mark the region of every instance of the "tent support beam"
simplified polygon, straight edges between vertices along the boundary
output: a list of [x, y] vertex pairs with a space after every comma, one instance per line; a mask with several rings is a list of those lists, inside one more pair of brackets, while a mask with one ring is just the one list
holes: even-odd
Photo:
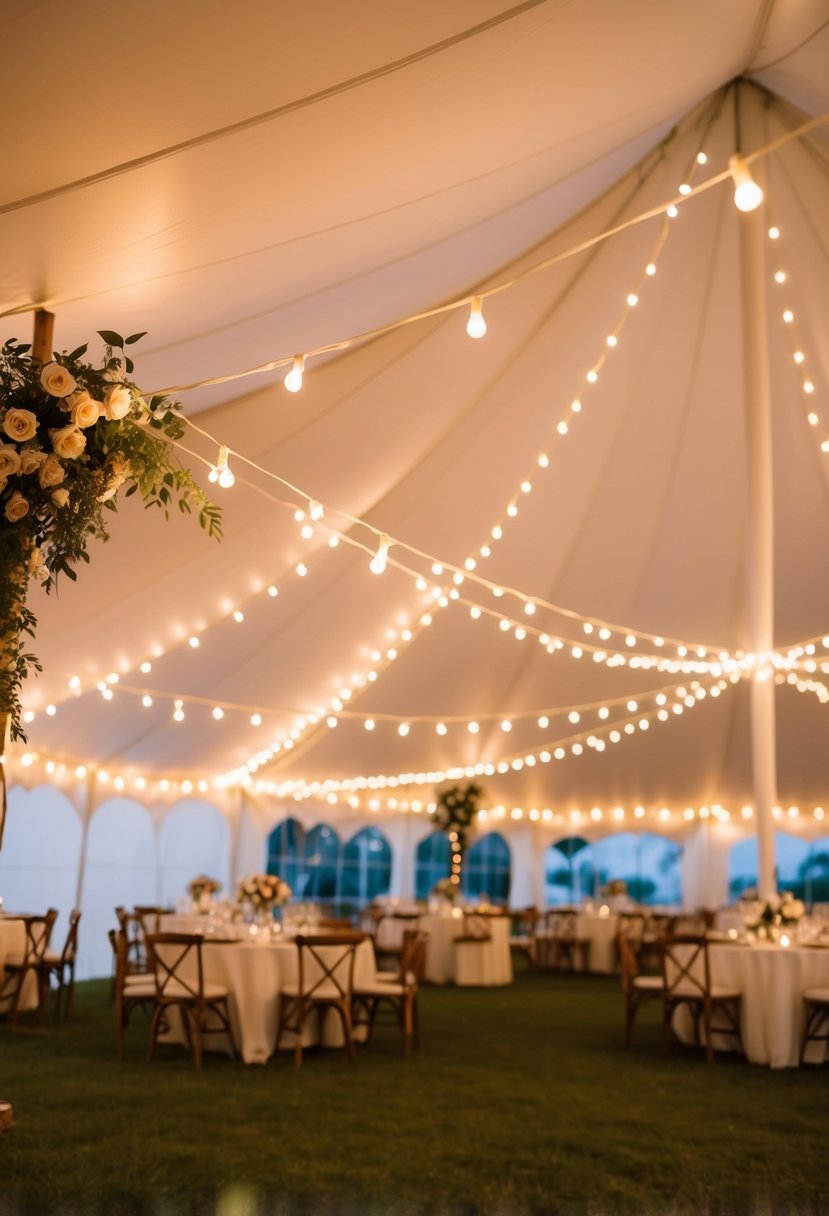
[[765, 228], [763, 207], [739, 216], [744, 375], [748, 477], [747, 562], [747, 618], [750, 650], [758, 659], [751, 676], [750, 705], [753, 794], [759, 853], [758, 892], [764, 899], [776, 890], [775, 848], [773, 810], [777, 803], [775, 672], [763, 657], [774, 649], [774, 522], [772, 424], [766, 313], [764, 243]]

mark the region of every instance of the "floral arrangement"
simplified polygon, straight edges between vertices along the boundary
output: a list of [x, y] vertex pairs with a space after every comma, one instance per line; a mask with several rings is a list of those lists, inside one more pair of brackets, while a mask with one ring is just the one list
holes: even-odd
[[601, 895], [605, 897], [626, 896], [628, 892], [627, 882], [622, 879], [615, 879], [608, 882], [601, 887]]
[[256, 910], [268, 910], [278, 906], [282, 906], [292, 896], [292, 891], [289, 885], [277, 876], [266, 874], [253, 874], [240, 881], [237, 891], [237, 902], [250, 902]]
[[775, 894], [765, 900], [755, 899], [749, 906], [745, 916], [746, 927], [761, 936], [773, 938], [779, 930], [796, 924], [805, 915], [805, 905], [790, 892]]
[[468, 840], [468, 834], [477, 815], [483, 791], [477, 784], [470, 782], [466, 785], [454, 785], [437, 793], [436, 808], [432, 821], [434, 829], [446, 832], [449, 837], [452, 854], [451, 875], [446, 881], [459, 887], [462, 862]]
[[208, 898], [220, 892], [222, 888], [222, 883], [212, 877], [205, 875], [199, 875], [191, 880], [188, 886], [188, 895], [193, 902], [198, 903], [202, 897]]
[[453, 881], [451, 877], [447, 877], [438, 881], [434, 886], [432, 890], [432, 894], [453, 903], [460, 892], [459, 884]]
[[184, 434], [185, 424], [176, 404], [159, 394], [146, 401], [130, 378], [135, 366], [126, 351], [145, 334], [125, 337], [103, 329], [104, 356], [100, 368], [85, 360], [86, 344], [43, 363], [31, 353], [31, 346], [11, 338], [0, 349], [0, 563], [4, 576], [0, 583], [0, 743], [9, 724], [11, 739], [25, 738], [20, 719], [20, 685], [29, 671], [41, 669], [35, 656], [25, 652], [23, 639], [36, 633], [36, 618], [25, 602], [30, 577], [52, 591], [60, 575], [76, 580], [75, 565], [89, 561], [89, 541], [108, 539], [105, 512], [116, 510], [116, 494], [126, 485], [125, 497], [138, 491], [146, 505], [168, 511], [174, 499], [184, 514], [197, 508], [200, 525], [213, 537], [221, 537], [220, 513], [175, 456], [174, 444]]

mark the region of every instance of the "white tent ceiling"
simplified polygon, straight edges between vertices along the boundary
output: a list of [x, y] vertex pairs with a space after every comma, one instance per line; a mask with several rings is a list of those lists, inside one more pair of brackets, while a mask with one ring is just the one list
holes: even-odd
[[[727, 183], [687, 200], [669, 226], [653, 280], [642, 276], [666, 222], [660, 216], [520, 282], [486, 304], [487, 338], [470, 342], [460, 311], [413, 323], [328, 360], [310, 360], [302, 393], [286, 394], [276, 372], [183, 395], [184, 410], [212, 435], [327, 505], [326, 522], [304, 541], [291, 512], [242, 483], [223, 494], [226, 540], [218, 547], [182, 520], [165, 524], [127, 502], [89, 570], [55, 599], [35, 599], [44, 675], [26, 690], [32, 745], [42, 753], [135, 773], [207, 777], [237, 768], [373, 668], [380, 673], [344, 706], [378, 718], [372, 733], [357, 719], [309, 730], [260, 770], [270, 779], [312, 780], [432, 771], [526, 755], [586, 728], [606, 732], [631, 696], [650, 714], [656, 690], [682, 677], [555, 655], [454, 603], [419, 628], [430, 601], [403, 572], [372, 576], [364, 551], [326, 545], [334, 507], [460, 567], [503, 521], [506, 535], [478, 570], [489, 580], [619, 626], [732, 651], [745, 645], [747, 486], [737, 217]], [[735, 148], [734, 78], [740, 75], [742, 148], [757, 149], [829, 106], [829, 14], [825, 1], [573, 2], [431, 4], [360, 3], [124, 5], [88, 0], [78, 6], [11, 4], [4, 106], [0, 280], [8, 333], [27, 334], [34, 304], [56, 312], [56, 346], [70, 350], [101, 328], [150, 331], [139, 349], [137, 380], [149, 390], [220, 376], [356, 335], [512, 276], [674, 196], [702, 147], [709, 158], [693, 181], [721, 172]], [[829, 630], [829, 500], [823, 430], [805, 421], [811, 405], [827, 419], [829, 193], [826, 131], [819, 129], [757, 163], [780, 242], [768, 246], [769, 345], [774, 415], [776, 645], [787, 646]], [[488, 801], [523, 807], [752, 801], [746, 688], [739, 686], [603, 750], [485, 778]], [[785, 686], [778, 693], [780, 797], [808, 802], [827, 797], [826, 706]], [[129, 688], [204, 699], [175, 724], [163, 695], [147, 710], [133, 691], [102, 701], [94, 683], [114, 670]], [[782, 308], [791, 305], [815, 394], [805, 401]], [[556, 637], [587, 640], [580, 625], [539, 610], [530, 622]], [[521, 604], [465, 582], [462, 596], [522, 619]], [[550, 710], [608, 701], [610, 719], [589, 712], [576, 727]], [[626, 322], [595, 386], [583, 383], [623, 315]], [[416, 715], [479, 720], [477, 735], [459, 721], [442, 736]], [[503, 514], [528, 472], [533, 486], [514, 521]], [[280, 501], [300, 501], [262, 474], [245, 475]], [[585, 406], [565, 437], [556, 432], [576, 394]], [[218, 701], [237, 706], [216, 723], [209, 710]], [[412, 721], [404, 739], [382, 713]], [[499, 719], [534, 712], [505, 733]], [[70, 696], [70, 675], [88, 692]]]

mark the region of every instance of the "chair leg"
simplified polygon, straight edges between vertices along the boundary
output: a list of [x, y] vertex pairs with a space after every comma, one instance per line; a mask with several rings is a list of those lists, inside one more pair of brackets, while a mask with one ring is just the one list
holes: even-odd
[[150, 1028], [147, 1056], [147, 1063], [151, 1062], [153, 1055], [163, 1008], [161, 1005], [156, 1005], [154, 1010]]
[[631, 1045], [632, 1032], [635, 1015], [635, 1009], [632, 997], [627, 996], [625, 1003], [624, 1034], [624, 1044], [625, 1050], [629, 1050]]
[[414, 992], [412, 1003], [413, 1043], [415, 1050], [420, 1050], [419, 1019], [419, 1008], [418, 991]]
[[340, 1001], [332, 1002], [333, 1007], [337, 1010], [343, 1027], [346, 1048], [348, 1056], [351, 1062], [355, 1062], [356, 1056], [353, 1039], [351, 1019], [349, 1010], [346, 1004]]

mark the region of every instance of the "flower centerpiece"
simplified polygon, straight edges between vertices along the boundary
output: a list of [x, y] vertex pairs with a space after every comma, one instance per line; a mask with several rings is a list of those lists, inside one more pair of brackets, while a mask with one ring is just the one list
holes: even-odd
[[453, 904], [455, 900], [460, 894], [460, 887], [458, 883], [453, 881], [452, 877], [447, 877], [436, 882], [432, 890], [432, 894], [440, 899], [445, 900]]
[[271, 923], [273, 909], [286, 903], [293, 893], [288, 884], [275, 875], [257, 873], [244, 878], [239, 882], [237, 890], [237, 902], [242, 903], [246, 902], [252, 905], [261, 924]]
[[479, 803], [483, 792], [480, 786], [472, 782], [465, 785], [455, 785], [438, 792], [436, 800], [436, 808], [432, 821], [433, 829], [446, 832], [449, 838], [452, 858], [451, 865], [451, 875], [447, 881], [459, 888], [462, 865], [469, 834], [479, 809]]
[[116, 510], [116, 495], [125, 486], [125, 498], [138, 491], [146, 506], [159, 508], [167, 515], [174, 500], [184, 514], [197, 510], [200, 524], [212, 537], [221, 537], [220, 513], [176, 457], [175, 446], [186, 426], [176, 404], [160, 394], [145, 399], [131, 377], [135, 367], [127, 351], [145, 334], [139, 333], [124, 337], [103, 329], [104, 356], [99, 367], [86, 360], [87, 344], [42, 362], [29, 346], [11, 338], [0, 349], [0, 568], [0, 738], [25, 739], [21, 723], [20, 689], [27, 672], [41, 669], [35, 656], [26, 651], [23, 639], [35, 634], [37, 620], [25, 600], [32, 577], [50, 593], [62, 575], [74, 581], [78, 562], [88, 562], [90, 541], [109, 539], [105, 513]]
[[199, 875], [190, 881], [188, 885], [188, 894], [193, 903], [198, 906], [199, 910], [206, 910], [212, 896], [222, 890], [222, 883], [208, 875]]
[[749, 904], [744, 916], [746, 928], [759, 938], [773, 941], [778, 939], [782, 930], [796, 925], [805, 913], [805, 905], [790, 892], [772, 894], [766, 900], [758, 899]]

